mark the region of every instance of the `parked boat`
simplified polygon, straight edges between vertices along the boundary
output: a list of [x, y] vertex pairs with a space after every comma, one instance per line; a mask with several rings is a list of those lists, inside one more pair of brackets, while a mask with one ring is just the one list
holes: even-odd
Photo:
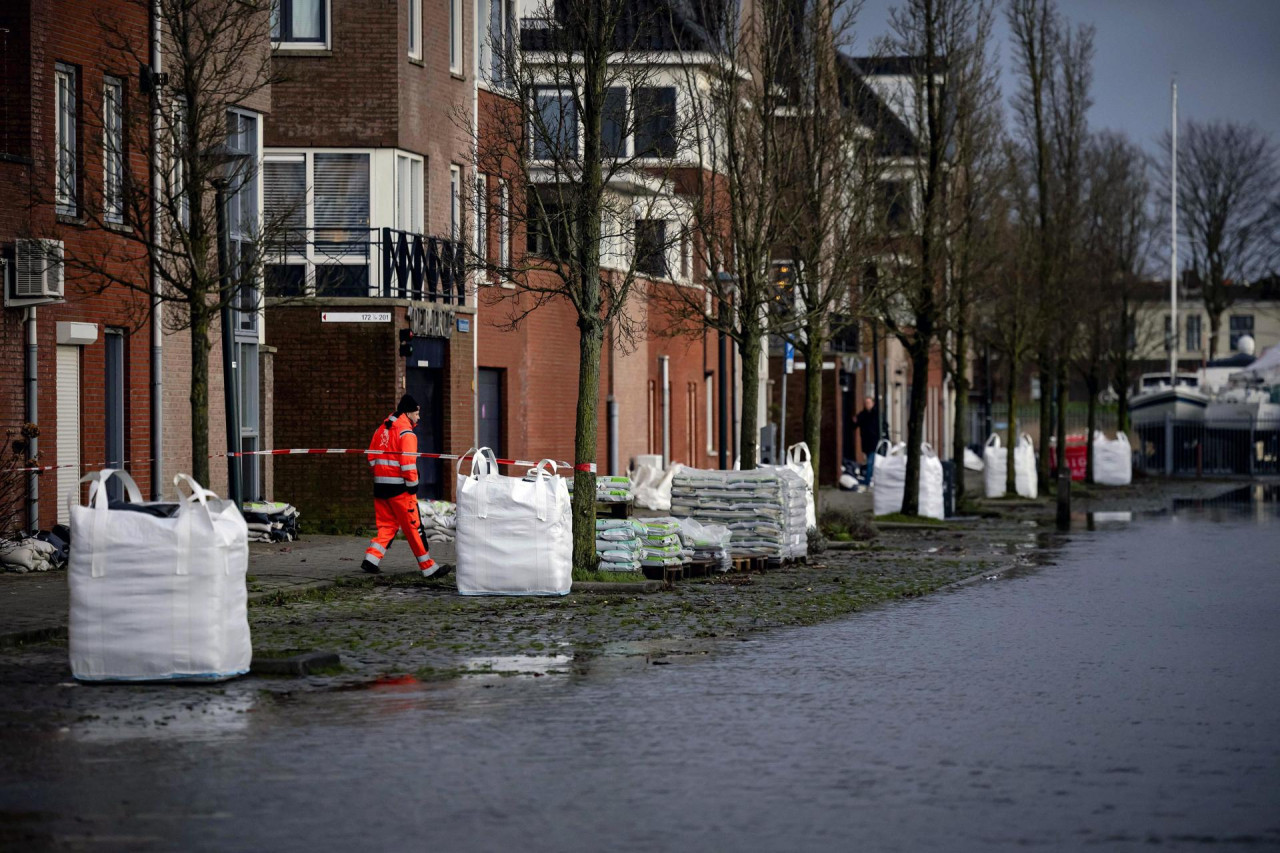
[[1200, 387], [1199, 376], [1194, 373], [1178, 373], [1176, 387], [1171, 385], [1168, 372], [1143, 374], [1140, 379], [1138, 390], [1130, 400], [1129, 407], [1131, 421], [1135, 426], [1164, 421], [1166, 415], [1171, 415], [1175, 421], [1203, 421], [1211, 397]]

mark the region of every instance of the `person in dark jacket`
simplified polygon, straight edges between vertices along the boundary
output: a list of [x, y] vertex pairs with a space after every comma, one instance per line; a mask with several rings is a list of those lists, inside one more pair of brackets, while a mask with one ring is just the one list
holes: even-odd
[[864, 401], [864, 409], [857, 414], [855, 421], [856, 427], [859, 433], [861, 448], [866, 457], [865, 470], [865, 484], [870, 487], [872, 480], [876, 449], [880, 439], [880, 419], [878, 410], [872, 397], [866, 397]]

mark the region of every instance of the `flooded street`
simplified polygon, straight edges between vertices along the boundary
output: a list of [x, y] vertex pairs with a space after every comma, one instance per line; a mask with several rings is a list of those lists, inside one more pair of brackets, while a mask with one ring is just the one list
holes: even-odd
[[529, 663], [496, 658], [476, 664], [495, 673], [439, 683], [388, 683], [366, 689], [274, 696], [248, 680], [212, 688], [58, 687], [74, 693], [81, 719], [59, 730], [9, 726], [0, 736], [0, 840], [7, 849], [834, 850], [1138, 849], [1150, 846], [1280, 848], [1280, 520], [1275, 505], [1236, 500], [1125, 521], [1102, 518], [1052, 553], [1052, 564], [823, 624], [640, 656], [550, 657], [540, 677], [508, 675]]

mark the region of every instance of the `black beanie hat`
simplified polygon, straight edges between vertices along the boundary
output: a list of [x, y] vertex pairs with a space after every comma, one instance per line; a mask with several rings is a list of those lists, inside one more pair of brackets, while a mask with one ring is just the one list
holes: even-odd
[[401, 397], [396, 409], [398, 413], [405, 413], [416, 412], [420, 409], [417, 402], [410, 394], [406, 394]]

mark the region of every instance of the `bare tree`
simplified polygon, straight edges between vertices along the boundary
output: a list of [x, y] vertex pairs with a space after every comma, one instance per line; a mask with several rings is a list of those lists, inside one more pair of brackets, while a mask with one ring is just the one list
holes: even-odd
[[775, 303], [776, 330], [790, 340], [795, 340], [807, 363], [804, 382], [803, 439], [810, 449], [815, 470], [820, 470], [823, 388], [821, 366], [829, 340], [858, 321], [853, 288], [871, 253], [871, 215], [876, 173], [887, 153], [882, 138], [865, 120], [876, 101], [854, 63], [841, 49], [852, 41], [858, 3], [833, 0], [806, 5], [795, 28], [784, 69], [787, 98], [780, 134], [786, 157], [779, 217], [779, 252], [791, 263]]
[[[902, 513], [918, 514], [919, 477], [930, 362], [948, 318], [946, 279], [949, 240], [954, 227], [946, 204], [955, 175], [952, 161], [959, 125], [949, 90], [949, 67], [968, 69], [976, 62], [975, 54], [984, 50], [983, 32], [987, 6], [977, 0], [909, 0], [891, 14], [892, 35], [882, 44], [885, 53], [909, 57], [910, 68], [905, 85], [885, 95], [897, 114], [905, 117], [916, 142], [915, 154], [887, 177], [899, 180], [886, 195], [886, 215], [878, 218], [885, 231], [880, 256], [883, 260], [874, 297], [881, 320], [905, 349], [913, 367], [907, 434], [907, 456]], [[904, 202], [910, 214], [909, 223], [894, 213]]]
[[[1198, 281], [1210, 324], [1209, 359], [1216, 357], [1220, 339], [1222, 314], [1231, 306], [1240, 287], [1272, 270], [1280, 225], [1280, 168], [1274, 143], [1256, 127], [1230, 122], [1188, 122], [1180, 131], [1178, 164], [1180, 225], [1190, 247], [1190, 274]], [[1171, 136], [1166, 132], [1164, 140], [1167, 164]], [[1169, 190], [1165, 185], [1164, 198], [1167, 205]]]
[[[254, 103], [271, 84], [269, 5], [238, 0], [158, 0], [154, 5], [160, 35], [166, 46], [166, 79], [153, 77], [149, 103], [124, 98], [124, 87], [87, 101], [84, 121], [91, 132], [84, 137], [102, 139], [107, 167], [82, 177], [76, 216], [90, 226], [111, 231], [118, 237], [65, 257], [67, 282], [82, 296], [117, 286], [135, 291], [138, 322], [161, 307], [168, 331], [190, 330], [191, 379], [189, 395], [193, 476], [200, 482], [209, 481], [209, 356], [216, 317], [225, 306], [257, 311], [262, 252], [277, 224], [258, 221], [255, 209], [217, 210], [215, 185], [221, 185], [230, 199], [237, 199], [239, 188], [255, 183], [259, 164], [251, 157], [237, 157], [237, 143], [251, 130], [235, 107]], [[98, 37], [130, 67], [151, 67], [146, 32], [126, 28], [118, 17], [103, 14], [98, 21]], [[129, 152], [156, 152], [156, 185], [131, 172]], [[219, 262], [217, 218], [229, 212], [236, 239], [224, 264]], [[144, 20], [152, 18], [153, 0], [133, 0]], [[53, 191], [55, 205], [66, 193], [61, 172]]]
[[701, 289], [674, 290], [663, 308], [672, 325], [696, 331], [713, 328], [735, 342], [741, 359], [741, 420], [738, 446], [741, 468], [750, 469], [758, 464], [760, 363], [774, 292], [771, 260], [782, 230], [781, 186], [785, 168], [782, 129], [788, 106], [784, 70], [794, 39], [793, 5], [785, 0], [764, 0], [746, 6], [741, 18], [733, 4], [708, 4], [702, 27], [706, 39], [697, 51], [685, 48], [682, 56], [691, 96], [693, 145], [698, 162], [688, 180], [689, 216], [687, 223], [702, 268], [708, 271]]
[[[494, 288], [490, 298], [507, 298], [507, 327], [515, 327], [536, 309], [554, 301], [571, 304], [578, 322], [579, 364], [575, 430], [574, 565], [583, 570], [595, 569], [595, 496], [600, 370], [606, 332], [622, 344], [646, 330], [628, 310], [646, 295], [640, 283], [677, 277], [671, 255], [683, 236], [681, 203], [671, 179], [672, 164], [687, 154], [681, 109], [687, 97], [671, 74], [648, 55], [654, 40], [670, 36], [671, 25], [664, 6], [639, 7], [624, 0], [547, 0], [526, 19], [520, 41], [489, 45], [496, 86], [506, 97], [492, 100], [481, 118], [475, 141], [478, 172], [499, 177], [497, 194], [474, 193], [470, 201], [486, 235], [490, 221], [499, 223], [496, 253], [485, 235], [469, 248], [470, 266], [482, 279], [514, 285], [508, 293]], [[510, 251], [512, 234], [527, 235], [528, 251]], [[469, 116], [459, 116], [459, 125], [470, 129]]]

